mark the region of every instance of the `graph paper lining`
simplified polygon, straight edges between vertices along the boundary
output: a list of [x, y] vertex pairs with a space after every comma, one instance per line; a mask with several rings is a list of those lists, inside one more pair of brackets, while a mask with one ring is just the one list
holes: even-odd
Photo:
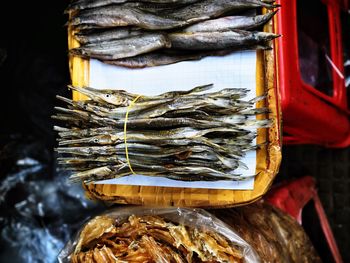
[[[139, 94], [154, 95], [173, 90], [187, 90], [199, 85], [214, 84], [214, 88], [210, 92], [220, 90], [224, 88], [246, 88], [250, 91], [246, 98], [248, 100], [256, 96], [256, 51], [243, 51], [220, 57], [208, 57], [198, 61], [190, 61], [182, 62], [170, 65], [146, 68], [142, 69], [131, 69], [113, 66], [102, 63], [96, 60], [90, 60], [90, 86], [99, 89], [123, 89], [133, 93]], [[249, 190], [254, 188], [254, 178], [249, 179], [244, 181], [188, 182], [164, 178], [138, 175], [131, 175], [120, 178], [94, 182], [97, 184], [113, 184], [132, 185], [197, 188], [220, 189], [238, 189]], [[248, 166], [248, 170], [238, 169], [235, 171], [244, 175], [251, 175], [255, 174], [256, 164], [256, 151], [250, 151], [240, 160]]]

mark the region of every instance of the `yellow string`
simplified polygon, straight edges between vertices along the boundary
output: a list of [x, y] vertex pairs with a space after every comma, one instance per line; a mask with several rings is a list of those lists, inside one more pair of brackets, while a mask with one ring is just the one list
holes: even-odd
[[128, 115], [130, 110], [138, 99], [142, 96], [140, 95], [138, 95], [130, 104], [127, 109], [124, 122], [124, 138], [125, 148], [126, 160], [128, 164], [130, 170], [134, 175], [135, 173], [132, 168], [129, 158], [128, 152], [127, 139], [127, 125]]

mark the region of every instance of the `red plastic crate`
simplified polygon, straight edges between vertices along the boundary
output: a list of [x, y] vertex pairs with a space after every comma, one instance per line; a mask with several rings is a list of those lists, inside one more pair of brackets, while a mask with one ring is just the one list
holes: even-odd
[[327, 11], [330, 48], [327, 62], [331, 69], [331, 76], [334, 82], [328, 87], [323, 87], [333, 89], [333, 94], [329, 95], [325, 94], [303, 80], [299, 61], [298, 30], [297, 4], [299, 4], [298, 0], [276, 0], [282, 6], [278, 14], [275, 23], [276, 31], [283, 36], [278, 39], [276, 50], [277, 54], [277, 62], [278, 71], [277, 82], [280, 89], [283, 118], [284, 132], [285, 134], [283, 144], [303, 144], [318, 144], [333, 147], [344, 147], [350, 145], [350, 125], [344, 77], [344, 72], [342, 48], [342, 41], [340, 17], [341, 8], [346, 8], [348, 5], [348, 1], [325, 0], [323, 1], [319, 0], [325, 7]]

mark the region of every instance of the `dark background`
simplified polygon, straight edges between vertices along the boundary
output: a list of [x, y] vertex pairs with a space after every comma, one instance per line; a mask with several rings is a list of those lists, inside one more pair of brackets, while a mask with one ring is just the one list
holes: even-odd
[[2, 98], [0, 106], [1, 112], [0, 118], [1, 124], [1, 132], [9, 134], [18, 132], [22, 133], [25, 131], [44, 140], [47, 145], [53, 145], [54, 139], [51, 124], [48, 117], [52, 114], [55, 101], [55, 94], [68, 94], [65, 86], [69, 81], [67, 53], [67, 37], [65, 24], [67, 18], [62, 12], [69, 1], [7, 1], [7, 3], [1, 6], [1, 27], [0, 48], [5, 49], [5, 59], [0, 72]]
[[[0, 70], [1, 91], [0, 112], [0, 201], [0, 262], [54, 262], [58, 251], [87, 216], [102, 210], [102, 206], [85, 200], [80, 186], [68, 186], [65, 181], [66, 175], [56, 168], [54, 160], [55, 135], [52, 129], [53, 123], [50, 117], [53, 112], [53, 107], [58, 104], [55, 98], [57, 94], [70, 96], [65, 84], [70, 83], [68, 68], [67, 51], [66, 16], [62, 13], [69, 1], [28, 1], [18, 2], [10, 1], [1, 5]], [[320, 196], [328, 215], [345, 262], [350, 262], [349, 248], [350, 238], [350, 184], [349, 175], [350, 153], [348, 149], [335, 150], [314, 146], [289, 146], [283, 148], [283, 162], [277, 181], [308, 175], [316, 176], [318, 182]], [[325, 262], [331, 262], [330, 256], [313, 210], [312, 206], [308, 206], [303, 218], [308, 233]]]
[[58, 103], [54, 96], [58, 94], [66, 96], [70, 95], [66, 87], [70, 82], [68, 69], [67, 34], [65, 25], [67, 18], [63, 12], [69, 1], [2, 1], [0, 9], [1, 34], [0, 39], [0, 78], [1, 84], [0, 123], [0, 262], [56, 262], [58, 252], [87, 217], [101, 211], [97, 204], [85, 200], [80, 185], [68, 186], [65, 180], [66, 175], [55, 167], [55, 155], [53, 149], [55, 145], [55, 135], [53, 131], [53, 122], [50, 117], [53, 113], [53, 109]]

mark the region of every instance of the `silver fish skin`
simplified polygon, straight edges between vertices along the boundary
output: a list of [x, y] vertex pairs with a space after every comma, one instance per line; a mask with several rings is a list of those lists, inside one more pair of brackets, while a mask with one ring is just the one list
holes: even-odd
[[223, 17], [216, 19], [209, 20], [192, 25], [183, 29], [182, 32], [206, 32], [225, 31], [229, 31], [233, 29], [251, 30], [261, 26], [268, 22], [277, 12], [270, 12], [266, 14], [262, 15], [252, 16], [229, 16]]
[[[144, 98], [140, 99], [140, 102], [134, 104], [133, 108], [128, 110], [127, 106], [129, 105], [132, 99], [126, 98], [121, 97], [122, 90], [120, 93], [118, 90], [104, 90], [92, 91], [92, 89], [87, 87], [85, 88], [76, 87], [72, 88], [73, 90], [77, 90], [92, 99], [94, 102], [89, 101], [75, 101], [59, 96], [57, 98], [71, 105], [76, 108], [105, 116], [113, 116], [114, 119], [124, 118], [127, 110], [131, 113], [134, 114], [140, 111], [166, 103], [172, 101], [171, 97], [166, 98], [166, 97], [155, 100]], [[106, 103], [110, 103], [114, 105], [124, 106], [126, 107], [119, 107], [113, 109], [106, 107]], [[96, 105], [95, 101], [99, 105]]]
[[168, 16], [187, 21], [189, 23], [193, 23], [203, 21], [211, 18], [215, 18], [227, 13], [235, 11], [240, 11], [246, 9], [251, 9], [259, 7], [264, 7], [268, 9], [272, 9], [276, 7], [275, 5], [266, 3], [259, 0], [204, 0], [178, 9], [169, 14]]
[[[192, 61], [199, 60], [205, 57], [210, 56], [224, 56], [229, 54], [235, 51], [235, 49], [224, 49], [226, 50], [204, 51], [198, 52], [184, 53], [180, 51], [169, 53], [171, 52], [165, 52], [157, 51], [146, 54], [142, 54], [137, 56], [131, 57], [115, 60], [106, 60], [102, 62], [112, 65], [130, 68], [141, 68], [159, 66], [172, 64], [184, 61]], [[241, 49], [244, 50], [265, 49], [269, 48], [265, 45], [249, 45]]]
[[[79, 10], [88, 9], [105, 6], [115, 4], [121, 4], [129, 2], [133, 3], [133, 1], [127, 0], [79, 0], [77, 1], [72, 1], [72, 2], [65, 11], [66, 13], [72, 10]], [[160, 4], [177, 5], [190, 4], [200, 1], [198, 0], [141, 0], [140, 2], [152, 4]]]
[[[149, 143], [152, 143], [152, 147], [148, 144], [143, 144], [142, 148], [144, 151], [146, 147], [147, 150], [157, 150], [160, 148], [154, 148], [157, 147], [166, 145], [175, 146], [185, 146], [190, 144], [195, 143], [202, 145], [206, 145], [213, 148], [218, 151], [226, 152], [227, 150], [223, 147], [217, 144], [218, 142], [213, 142], [205, 138], [193, 138], [191, 139], [180, 139], [182, 140], [175, 139], [171, 140], [166, 140], [162, 139], [149, 141]], [[100, 141], [99, 137], [106, 135], [109, 136], [114, 135], [115, 129], [111, 127], [110, 128], [105, 127], [101, 128], [78, 129], [80, 130], [73, 129], [64, 132], [60, 132], [59, 135], [62, 139], [61, 138], [60, 142], [66, 141], [62, 144], [67, 145], [71, 143], [71, 140], [66, 138], [85, 139], [88, 137], [92, 136], [96, 137], [97, 135], [98, 142]], [[138, 138], [128, 138], [128, 148], [134, 148], [141, 144]], [[123, 141], [123, 137], [119, 137], [122, 135], [115, 134], [120, 141]], [[246, 139], [245, 137], [241, 139], [249, 140], [250, 138]], [[115, 143], [119, 140], [114, 139]], [[125, 148], [125, 146], [122, 147]]]
[[[242, 99], [247, 96], [248, 89], [232, 88], [225, 88], [218, 91], [206, 92], [213, 86], [210, 84], [183, 91], [173, 91], [153, 96], [143, 96], [133, 105], [137, 112], [133, 112], [125, 123], [125, 115], [129, 104], [138, 94], [129, 93], [123, 90], [98, 90], [91, 88], [70, 87], [88, 96], [92, 100], [78, 101], [57, 97], [68, 104], [66, 108], [56, 107], [57, 113], [56, 118], [65, 121], [68, 128], [54, 127], [59, 134], [57, 151], [63, 157], [58, 160], [62, 168], [74, 172], [70, 180], [89, 182], [104, 179], [121, 177], [132, 173], [127, 161], [129, 156], [134, 172], [146, 175], [165, 177], [172, 179], [190, 181], [243, 180], [253, 175], [244, 176], [236, 172], [237, 168], [247, 169], [246, 165], [239, 160], [245, 156], [247, 152], [256, 150], [265, 144], [255, 144], [253, 140], [257, 135], [257, 129], [270, 127], [271, 121], [267, 119], [256, 119], [254, 115], [266, 113], [268, 108], [255, 109], [256, 102], [266, 98], [266, 94], [247, 100]], [[123, 130], [127, 122], [127, 133]], [[126, 144], [128, 148], [128, 157], [126, 153]]]
[[[190, 139], [199, 138], [210, 133], [219, 132], [227, 133], [230, 132], [234, 133], [239, 131], [239, 129], [232, 127], [227, 128], [223, 127], [216, 128], [212, 128], [201, 130], [194, 129], [189, 127], [185, 127], [183, 128], [177, 128], [169, 130], [157, 131], [159, 130], [153, 131], [129, 131], [127, 134], [128, 141], [139, 140], [149, 141], [154, 140], [165, 140], [186, 139]], [[124, 139], [124, 132], [119, 132], [113, 135], [115, 141]]]
[[105, 63], [113, 65], [131, 68], [141, 68], [172, 64], [177, 63], [183, 61], [195, 60], [199, 60], [207, 56], [223, 56], [228, 54], [232, 52], [231, 50], [219, 50], [221, 51], [201, 52], [185, 53], [177, 51], [178, 52], [154, 52], [137, 56], [115, 60], [104, 61]]
[[156, 30], [169, 29], [178, 28], [198, 22], [218, 17], [228, 12], [239, 11], [243, 9], [249, 9], [259, 7], [265, 7], [271, 9], [275, 7], [275, 5], [268, 4], [258, 0], [203, 0], [190, 5], [172, 10], [155, 13], [148, 12], [133, 6], [123, 5], [109, 5], [91, 9], [87, 9], [82, 11], [71, 19], [70, 24], [73, 26], [79, 26], [84, 29], [84, 25], [88, 27], [109, 27], [134, 25], [145, 29]]
[[[189, 174], [193, 175], [197, 175], [197, 181], [202, 180], [206, 180], [198, 175], [203, 175], [204, 177], [208, 175], [215, 177], [220, 178], [215, 180], [243, 180], [254, 176], [256, 175], [243, 176], [232, 171], [224, 172], [219, 171], [211, 168], [205, 167], [195, 167], [191, 166], [173, 167], [167, 168], [163, 166], [159, 165], [145, 165], [138, 163], [132, 166], [135, 168], [136, 172], [140, 172], [140, 170], [147, 171], [155, 170], [165, 174], [165, 177], [167, 177], [167, 174], [171, 174], [179, 176], [182, 176], [181, 180], [186, 180]], [[127, 174], [132, 174], [129, 170]], [[196, 181], [196, 179], [192, 178], [193, 181]]]
[[125, 166], [124, 164], [120, 164], [122, 165], [110, 166], [104, 166], [84, 171], [74, 174], [72, 174], [69, 178], [69, 179], [72, 183], [76, 182], [80, 182], [85, 179], [87, 183], [88, 182], [94, 180], [94, 181], [101, 180], [108, 178], [115, 177], [113, 178], [118, 178], [118, 176], [117, 171]]
[[75, 10], [80, 10], [94, 8], [108, 5], [115, 4], [120, 4], [128, 2], [128, 0], [74, 0], [76, 1], [71, 1], [71, 2], [68, 6], [65, 11], [65, 13], [69, 13], [67, 12]]
[[[218, 122], [211, 120], [198, 120], [184, 117], [180, 118], [167, 118], [157, 117], [159, 118], [145, 119], [131, 119], [127, 121], [128, 128], [137, 129], [143, 129], [147, 130], [152, 129], [161, 129], [179, 127], [184, 127], [186, 126], [194, 128], [201, 128], [220, 127], [232, 125], [236, 125], [236, 123], [224, 122]], [[119, 120], [115, 123], [115, 127], [121, 129], [123, 128], [125, 123], [124, 119]], [[96, 113], [97, 115], [107, 117], [102, 114]], [[113, 119], [113, 115], [108, 118]]]
[[183, 61], [195, 60], [199, 60], [204, 57], [199, 54], [188, 54], [180, 55], [182, 54], [177, 55], [162, 53], [152, 52], [154, 53], [144, 54], [137, 56], [126, 58], [115, 60], [104, 60], [103, 62], [107, 64], [124, 67], [131, 68], [141, 68], [159, 66], [163, 65], [167, 65], [177, 63]]
[[[105, 105], [111, 104], [115, 106], [128, 106], [131, 100], [135, 99], [139, 95], [135, 94], [127, 93], [123, 90], [104, 90], [96, 89], [89, 87], [77, 87], [70, 85], [68, 85], [69, 88], [83, 94], [87, 96], [94, 101], [101, 103]], [[160, 99], [162, 103], [166, 103], [168, 99], [172, 99], [179, 96], [179, 97], [190, 94], [203, 92], [213, 88], [213, 84], [208, 84], [206, 85], [198, 86], [192, 89], [185, 91], [172, 91], [161, 94], [154, 96], [141, 96], [137, 102], [147, 101], [158, 100], [152, 104], [147, 105], [153, 106], [158, 104]], [[58, 96], [56, 97], [70, 104], [78, 103], [83, 105], [83, 107], [90, 102], [77, 101], [74, 102], [71, 100]], [[119, 111], [118, 108], [114, 107], [115, 111]], [[112, 108], [109, 112], [113, 112]], [[139, 105], [141, 103], [136, 103]], [[134, 107], [137, 108], [138, 106]]]
[[105, 146], [89, 146], [87, 147], [60, 147], [56, 149], [55, 150], [59, 153], [68, 153], [76, 155], [89, 156], [96, 154], [100, 155], [104, 155], [109, 156], [114, 154], [118, 151], [117, 150], [115, 147]]
[[163, 16], [157, 15], [135, 8], [119, 6], [106, 6], [96, 9], [88, 9], [81, 12], [78, 15], [73, 17], [70, 22], [70, 25], [77, 27], [79, 29], [86, 28], [83, 26], [87, 26], [87, 28], [103, 28], [123, 26], [136, 26], [144, 29], [155, 30], [162, 30], [175, 28], [184, 26], [188, 24], [187, 22], [179, 19], [168, 16]]
[[279, 36], [273, 33], [259, 32], [255, 32], [239, 30], [230, 30], [232, 31], [216, 32], [207, 32], [185, 33], [173, 33], [168, 36], [171, 42], [172, 47], [174, 48], [190, 50], [216, 50], [234, 48], [249, 45], [260, 44], [258, 43], [269, 41]]
[[152, 13], [157, 15], [165, 13], [166, 14], [167, 14], [173, 10], [181, 7], [185, 6], [185, 4], [177, 3], [168, 4], [170, 3], [156, 3], [136, 2], [131, 2], [133, 3], [128, 3], [124, 4], [125, 6]]
[[125, 27], [125, 28], [121, 27], [123, 28], [116, 28], [104, 30], [103, 32], [83, 33], [79, 32], [75, 33], [74, 37], [81, 43], [79, 44], [87, 44], [96, 43], [114, 40], [124, 39], [143, 34], [143, 32], [142, 31], [138, 29]]
[[[232, 105], [233, 99], [238, 100], [246, 94], [246, 90], [242, 89], [226, 89], [216, 92], [201, 94], [194, 93], [207, 90], [213, 86], [207, 85], [200, 86], [186, 92], [177, 91], [161, 94], [157, 96], [141, 98], [139, 102], [135, 103], [134, 107], [129, 110], [129, 115], [130, 125], [138, 125], [145, 121], [132, 123], [134, 118], [137, 120], [147, 116], [152, 117], [160, 116], [170, 111], [176, 111], [176, 114], [190, 114], [196, 108], [200, 107], [204, 109], [206, 106], [210, 106], [210, 112], [214, 113], [219, 109], [223, 109], [228, 112], [252, 106], [255, 101], [245, 102], [236, 102]], [[113, 91], [107, 90], [95, 90], [91, 88], [86, 88], [70, 87], [88, 96], [93, 100], [101, 104], [97, 106], [95, 102], [87, 101], [74, 101], [58, 96], [59, 99], [66, 102], [79, 110], [75, 111], [60, 109], [65, 113], [71, 113], [77, 116], [80, 116], [80, 111], [84, 111], [85, 114], [81, 116], [84, 119], [89, 118], [93, 121], [103, 121], [119, 127], [118, 123], [112, 120], [123, 120], [128, 109], [126, 106], [129, 105], [129, 100], [120, 95], [125, 91], [117, 90]], [[174, 123], [181, 124], [174, 119], [175, 115], [171, 114], [172, 119], [167, 120], [162, 118], [159, 124]], [[105, 107], [107, 100], [114, 105], [121, 105], [125, 106], [112, 109]], [[198, 125], [203, 125], [203, 123], [196, 123], [192, 123]], [[185, 99], [180, 97], [187, 94]], [[259, 100], [264, 98], [264, 96], [260, 96]], [[172, 98], [172, 96], [180, 96], [176, 98]], [[130, 98], [136, 95], [129, 95]], [[103, 118], [98, 118], [95, 114]], [[86, 115], [87, 111], [91, 114]], [[191, 104], [191, 108], [187, 107]], [[182, 118], [185, 116], [177, 116]], [[207, 120], [204, 115], [204, 120]]]
[[113, 60], [122, 58], [135, 56], [141, 54], [153, 51], [159, 49], [163, 48], [167, 48], [171, 46], [171, 44], [165, 35], [158, 33], [150, 33], [132, 37], [126, 39], [122, 39], [94, 44], [84, 45], [74, 49], [70, 49], [70, 54], [80, 56], [86, 57], [85, 56], [98, 59], [107, 60]]
[[[125, 94], [125, 91], [119, 90], [99, 90], [89, 87], [78, 87], [70, 85], [68, 85], [69, 89], [76, 91], [84, 95], [88, 96], [88, 97], [96, 102], [101, 103], [105, 103], [106, 105], [110, 104], [116, 106], [128, 106], [130, 102], [130, 100], [134, 99], [137, 95]], [[74, 102], [70, 100], [64, 100], [70, 104], [74, 103], [85, 104], [85, 102], [83, 101]], [[57, 97], [61, 99], [63, 98], [61, 97]]]

